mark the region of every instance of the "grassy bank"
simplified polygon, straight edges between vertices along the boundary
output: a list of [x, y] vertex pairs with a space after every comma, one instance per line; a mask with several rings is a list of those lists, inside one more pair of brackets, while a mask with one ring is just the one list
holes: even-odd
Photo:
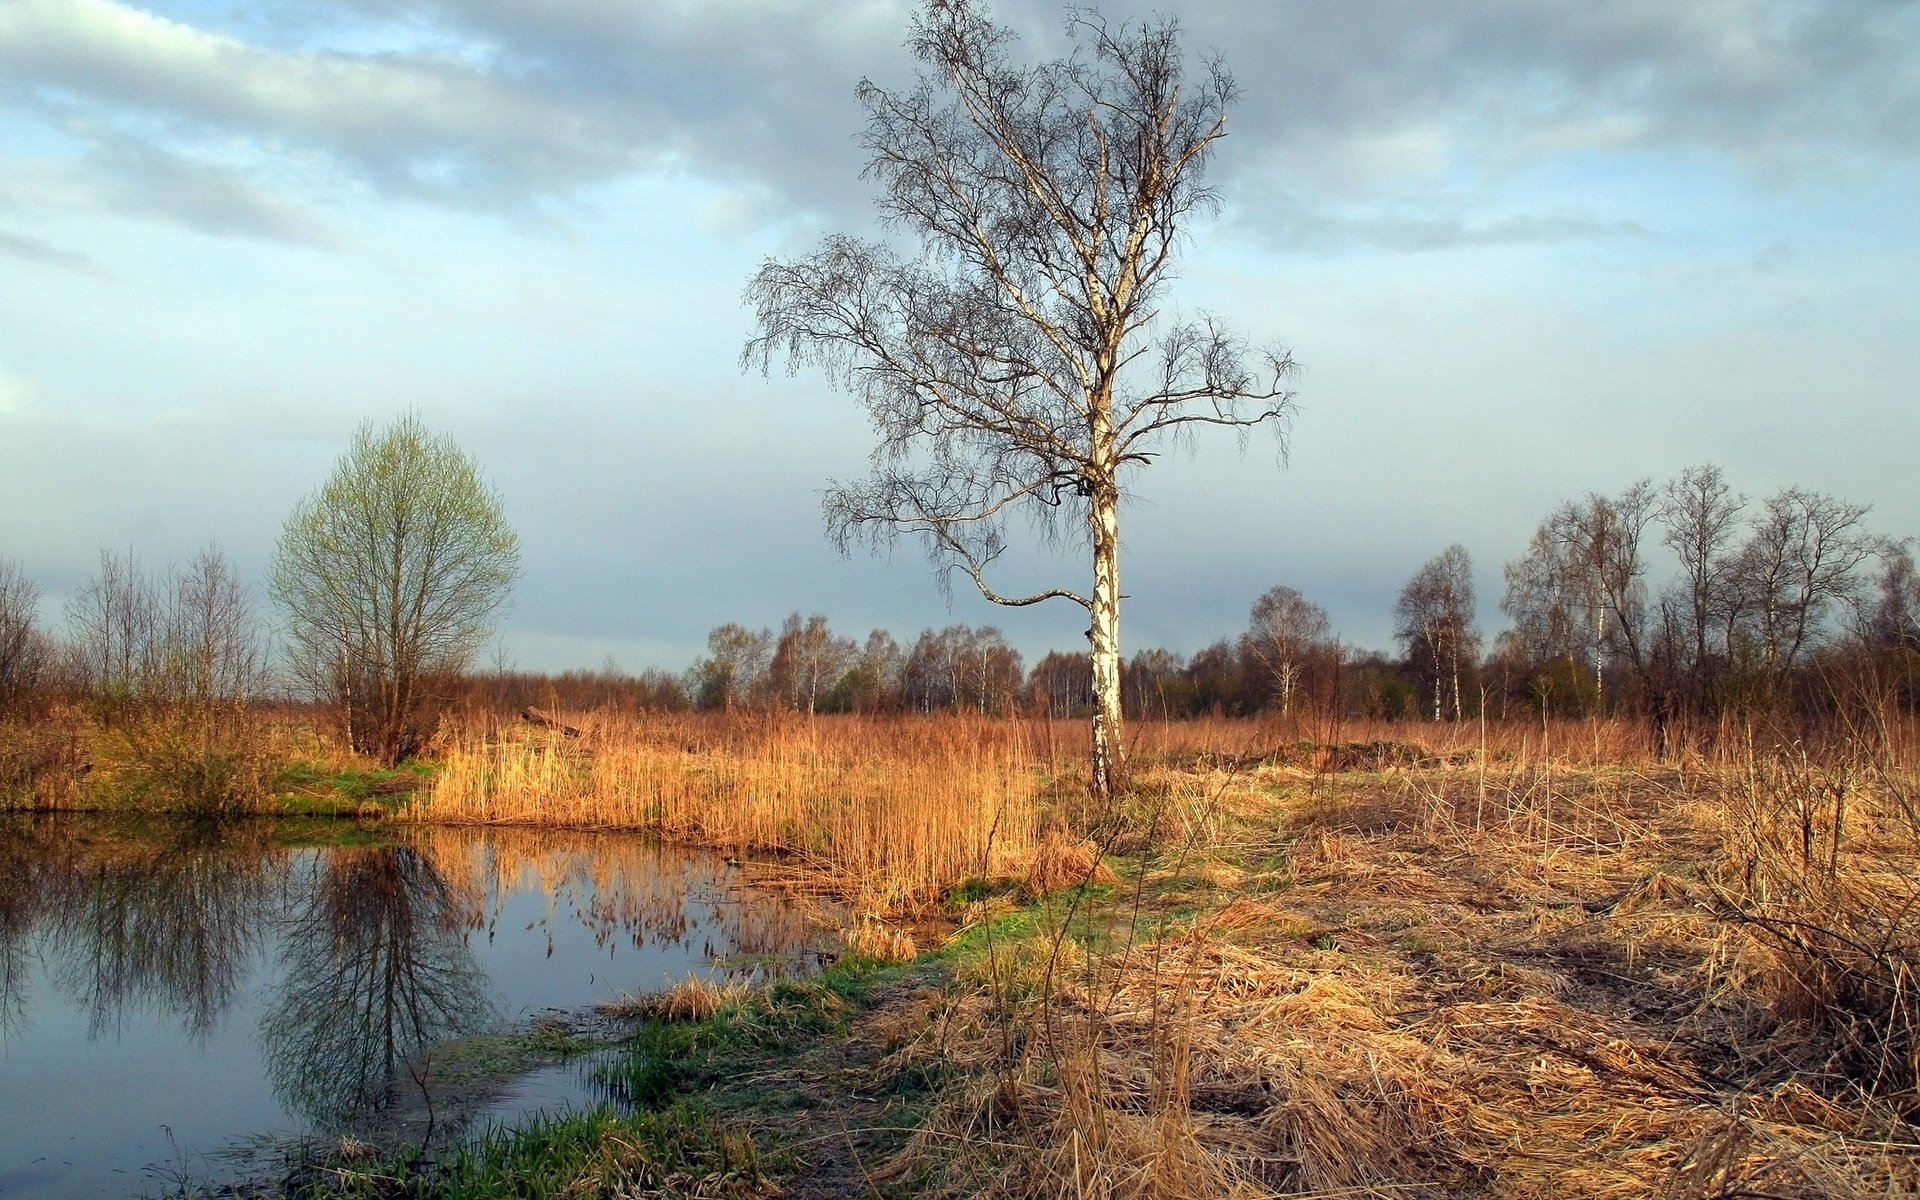
[[[611, 1077], [640, 1114], [552, 1124], [489, 1144], [515, 1182], [490, 1195], [630, 1195], [606, 1157], [661, 1136], [692, 1162], [662, 1194], [1105, 1197], [1736, 1197], [1910, 1196], [1920, 1190], [1920, 1019], [1913, 971], [1920, 962], [1920, 792], [1910, 767], [1785, 749], [1674, 763], [1585, 764], [1537, 752], [1460, 756], [1460, 747], [1354, 739], [1252, 753], [1173, 750], [1143, 769], [1127, 808], [1099, 826], [1114, 881], [1040, 896], [1017, 879], [959, 881], [938, 897], [946, 929], [913, 963], [885, 968], [852, 955], [824, 981], [644, 1004]], [[424, 1180], [415, 1195], [461, 1195]]]
[[[867, 909], [836, 972], [817, 982], [642, 1005], [609, 1079], [638, 1114], [559, 1120], [493, 1139], [427, 1178], [338, 1170], [324, 1182], [383, 1195], [788, 1195], [1496, 1197], [1897, 1197], [1920, 1193], [1920, 779], [1900, 737], [1794, 743], [1735, 728], [1661, 763], [1633, 724], [1284, 727], [1226, 722], [1142, 727], [1135, 788], [1118, 807], [1089, 811], [1074, 786], [1080, 748], [1071, 729], [1049, 723], [581, 717], [582, 735], [478, 724], [445, 744], [429, 785], [361, 798], [407, 819], [642, 828], [687, 841], [781, 855], [792, 881], [857, 898]], [[300, 786], [340, 793], [348, 786], [312, 759], [316, 774]]]

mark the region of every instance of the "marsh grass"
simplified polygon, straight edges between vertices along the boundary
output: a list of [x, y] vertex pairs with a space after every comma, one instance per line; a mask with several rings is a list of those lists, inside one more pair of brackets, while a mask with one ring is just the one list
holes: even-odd
[[1030, 856], [1038, 828], [1040, 779], [1020, 724], [986, 719], [740, 718], [696, 716], [625, 717], [594, 713], [571, 721], [587, 731], [579, 740], [525, 727], [478, 726], [448, 739], [434, 787], [414, 803], [408, 815], [430, 821], [524, 823], [650, 830], [673, 841], [780, 856], [816, 882], [872, 911], [928, 905], [958, 879], [1019, 873]]
[[716, 1200], [740, 1200], [777, 1195], [769, 1170], [748, 1134], [722, 1123], [701, 1109], [679, 1105], [622, 1117], [603, 1110], [537, 1118], [515, 1130], [490, 1130], [451, 1156], [430, 1174], [413, 1174], [402, 1164], [364, 1164], [341, 1160], [319, 1171], [303, 1195], [424, 1200], [541, 1200], [552, 1197], [696, 1196]]
[[1662, 764], [1645, 755], [1590, 766], [1516, 737], [1502, 758], [1432, 745], [1422, 764], [1332, 770], [1329, 755], [1219, 756], [1144, 775], [1130, 823], [1154, 828], [1122, 856], [1122, 878], [1076, 926], [1061, 920], [1020, 931], [1003, 916], [997, 948], [957, 967], [955, 986], [896, 1016], [894, 1070], [941, 1073], [936, 1110], [887, 1173], [932, 1178], [937, 1194], [1052, 1197], [1305, 1196], [1561, 1197], [1906, 1196], [1920, 1194], [1913, 994], [1920, 933], [1920, 846], [1911, 769], [1886, 760], [1824, 758], [1791, 745]]

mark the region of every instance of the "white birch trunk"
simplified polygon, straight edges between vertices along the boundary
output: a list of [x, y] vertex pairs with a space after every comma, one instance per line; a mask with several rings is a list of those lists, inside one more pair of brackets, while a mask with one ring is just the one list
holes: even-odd
[[1125, 773], [1120, 665], [1120, 610], [1118, 514], [1118, 489], [1109, 486], [1096, 489], [1090, 508], [1094, 577], [1089, 632], [1094, 705], [1092, 736], [1092, 794], [1099, 799], [1111, 798], [1121, 790]]

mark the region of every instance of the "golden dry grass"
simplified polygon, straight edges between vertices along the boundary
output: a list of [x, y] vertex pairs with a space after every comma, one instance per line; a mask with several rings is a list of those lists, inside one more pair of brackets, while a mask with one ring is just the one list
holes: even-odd
[[651, 830], [670, 840], [737, 851], [777, 853], [851, 901], [881, 911], [927, 904], [960, 879], [1019, 875], [1033, 852], [1042, 783], [1020, 724], [982, 719], [753, 718], [688, 715], [645, 717], [592, 714], [569, 719], [587, 732], [578, 740], [524, 727], [477, 729], [450, 738], [433, 788], [407, 814], [426, 821], [512, 823]]
[[1067, 962], [1052, 953], [1061, 931], [997, 956], [987, 978], [926, 999], [897, 1021], [894, 1069], [940, 1062], [955, 1074], [935, 1117], [894, 1168], [929, 1170], [945, 1194], [1099, 1197], [1253, 1196], [1380, 1197], [1902, 1197], [1920, 1194], [1910, 970], [1920, 958], [1912, 773], [1777, 754], [1717, 765], [1584, 767], [1536, 755], [1484, 773], [1478, 765], [1333, 776], [1284, 762], [1166, 773], [1158, 816], [1166, 835], [1138, 855], [1143, 907], [1107, 915], [1137, 936]]
[[650, 1018], [667, 1021], [699, 1022], [708, 1020], [725, 1009], [740, 1005], [749, 996], [750, 986], [742, 981], [712, 981], [690, 974], [686, 979], [657, 994], [627, 995], [598, 1007], [603, 1014], [623, 1018]]

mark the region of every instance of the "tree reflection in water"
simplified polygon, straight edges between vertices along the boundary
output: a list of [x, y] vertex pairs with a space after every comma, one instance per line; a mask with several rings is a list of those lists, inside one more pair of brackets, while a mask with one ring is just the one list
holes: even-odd
[[220, 1023], [252, 967], [284, 876], [284, 858], [259, 833], [217, 825], [165, 825], [164, 836], [151, 840], [129, 841], [46, 859], [36, 872], [36, 897], [49, 916], [46, 946], [53, 960], [53, 974], [87, 1011], [93, 1037], [117, 1029], [124, 1014], [138, 1006], [175, 1017], [187, 1033], [201, 1038]]
[[67, 873], [61, 860], [67, 856], [54, 855], [31, 821], [20, 818], [0, 818], [0, 1048], [23, 1026], [25, 1015], [25, 990], [31, 964], [30, 941], [48, 890], [47, 879]]
[[325, 1128], [344, 1129], [394, 1099], [396, 1073], [405, 1064], [425, 1087], [421, 1052], [437, 1042], [477, 1031], [490, 1021], [487, 981], [464, 942], [456, 897], [443, 875], [412, 847], [337, 850], [318, 864], [311, 896], [295, 906], [285, 933], [279, 991], [260, 1024], [268, 1074], [283, 1103]]
[[461, 896], [459, 907], [469, 928], [492, 939], [508, 894], [528, 886], [547, 896], [546, 913], [538, 922], [553, 940], [558, 924], [571, 920], [590, 931], [597, 945], [620, 939], [638, 949], [648, 944], [683, 945], [709, 958], [723, 974], [750, 979], [802, 968], [816, 935], [815, 916], [787, 896], [778, 901], [748, 885], [744, 877], [710, 853], [684, 851], [642, 838], [567, 830], [431, 827], [418, 831], [417, 842]]

